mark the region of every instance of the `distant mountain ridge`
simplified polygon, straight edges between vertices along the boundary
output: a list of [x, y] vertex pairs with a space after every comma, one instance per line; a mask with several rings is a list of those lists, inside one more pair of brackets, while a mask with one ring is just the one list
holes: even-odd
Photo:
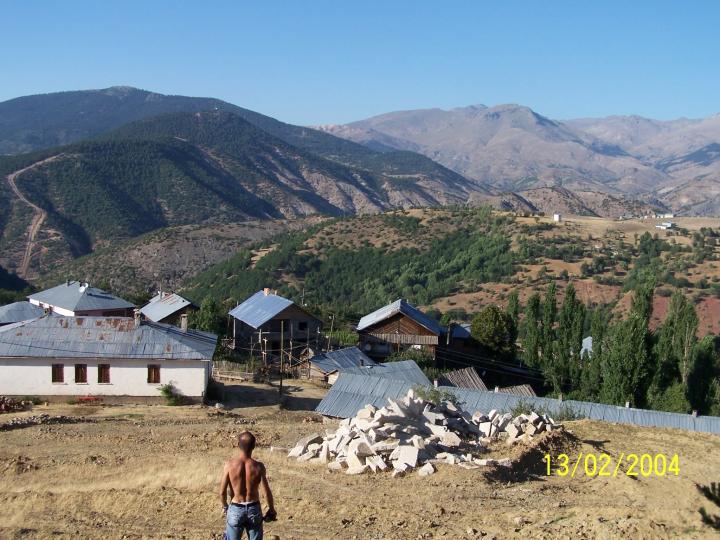
[[419, 152], [464, 175], [496, 189], [518, 192], [541, 187], [563, 187], [576, 193], [599, 192], [618, 197], [633, 197], [649, 202], [658, 201], [678, 212], [703, 215], [720, 215], [720, 115], [699, 119], [660, 121], [634, 116], [619, 116], [561, 121], [549, 119], [524, 106], [509, 104], [491, 107], [476, 105], [447, 110], [431, 109], [392, 112], [340, 126], [319, 126], [323, 130], [374, 148], [404, 148]]
[[[42, 274], [49, 267], [124, 240], [162, 228], [194, 224], [228, 223], [253, 219], [293, 218], [316, 214], [334, 215], [374, 213], [398, 207], [462, 204], [488, 192], [480, 183], [473, 182], [421, 155], [403, 151], [379, 152], [310, 128], [289, 125], [251, 111], [230, 106], [204, 111], [172, 112], [143, 118], [70, 145], [0, 158], [0, 264], [22, 273], [24, 278]], [[122, 89], [119, 96], [101, 90], [102, 100], [136, 100], [136, 94], [154, 102], [163, 98], [144, 91]]]

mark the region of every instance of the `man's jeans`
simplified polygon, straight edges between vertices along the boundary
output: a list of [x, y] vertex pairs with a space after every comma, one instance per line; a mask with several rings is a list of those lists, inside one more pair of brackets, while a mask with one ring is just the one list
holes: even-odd
[[227, 524], [225, 536], [225, 540], [240, 540], [243, 535], [243, 531], [247, 530], [248, 540], [262, 540], [263, 536], [263, 519], [261, 506], [259, 502], [245, 504], [231, 503], [227, 511]]

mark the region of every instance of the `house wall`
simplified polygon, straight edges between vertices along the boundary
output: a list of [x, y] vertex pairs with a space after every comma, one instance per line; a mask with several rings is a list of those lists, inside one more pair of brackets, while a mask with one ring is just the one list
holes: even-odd
[[133, 316], [133, 308], [123, 309], [91, 310], [86, 310], [74, 312], [64, 308], [43, 303], [33, 299], [29, 299], [29, 302], [44, 309], [48, 309], [59, 315], [72, 317], [79, 316], [117, 317], [128, 317]]
[[[11, 358], [0, 358], [0, 395], [76, 396], [80, 395], [133, 396], [159, 396], [159, 386], [171, 382], [180, 393], [189, 397], [200, 397], [204, 395], [211, 370], [211, 362], [192, 360], [123, 359], [99, 359]], [[147, 364], [160, 365], [160, 384], [148, 384], [147, 379]], [[74, 383], [75, 363], [87, 365], [87, 384]], [[98, 383], [98, 364], [110, 364], [110, 384]], [[64, 383], [52, 383], [52, 364], [64, 364]]]
[[[295, 305], [290, 305], [275, 317], [264, 324], [258, 329], [253, 328], [241, 321], [234, 320], [234, 336], [236, 340], [235, 347], [247, 347], [252, 338], [256, 354], [260, 352], [260, 347], [257, 342], [261, 330], [263, 340], [267, 339], [267, 348], [275, 355], [279, 354], [280, 340], [282, 333], [285, 348], [289, 347], [289, 341], [293, 340], [293, 347], [296, 347], [298, 343], [315, 342], [318, 336], [318, 329], [322, 329], [322, 322], [316, 318]], [[284, 328], [281, 334], [281, 321], [284, 321]], [[301, 323], [306, 324], [305, 328], [301, 330]]]
[[411, 346], [421, 346], [434, 355], [435, 349], [439, 336], [418, 323], [403, 313], [399, 313], [359, 332], [360, 349], [373, 359], [382, 359], [399, 350], [404, 350]]

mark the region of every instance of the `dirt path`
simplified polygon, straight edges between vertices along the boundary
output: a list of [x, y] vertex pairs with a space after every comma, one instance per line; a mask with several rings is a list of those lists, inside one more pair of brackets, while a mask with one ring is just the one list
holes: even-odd
[[29, 166], [9, 174], [6, 179], [13, 193], [24, 203], [29, 206], [34, 210], [35, 214], [28, 229], [28, 239], [26, 245], [24, 254], [18, 271], [18, 275], [23, 278], [27, 277], [29, 267], [35, 242], [35, 238], [47, 216], [47, 212], [26, 198], [17, 186], [16, 181], [19, 176], [27, 171], [58, 159], [63, 154], [59, 154], [34, 163]]

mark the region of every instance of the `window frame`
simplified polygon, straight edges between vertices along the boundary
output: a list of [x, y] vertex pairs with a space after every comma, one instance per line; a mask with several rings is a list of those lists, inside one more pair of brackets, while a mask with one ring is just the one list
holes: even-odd
[[[65, 384], [64, 377], [64, 364], [53, 363], [55, 364], [51, 364], [51, 384]], [[58, 373], [59, 369], [59, 377], [55, 377]]]
[[[111, 364], [97, 364], [97, 384], [111, 384]], [[102, 374], [104, 373], [104, 370], [106, 370], [107, 377], [105, 378], [108, 380], [103, 380]]]
[[[74, 380], [75, 384], [88, 384], [88, 364], [74, 364]], [[83, 380], [78, 380], [78, 376], [79, 368], [82, 370]]]
[[[147, 364], [147, 383], [150, 384], [157, 385], [161, 384], [161, 364]], [[151, 380], [155, 378], [150, 375], [156, 375], [156, 380]]]

